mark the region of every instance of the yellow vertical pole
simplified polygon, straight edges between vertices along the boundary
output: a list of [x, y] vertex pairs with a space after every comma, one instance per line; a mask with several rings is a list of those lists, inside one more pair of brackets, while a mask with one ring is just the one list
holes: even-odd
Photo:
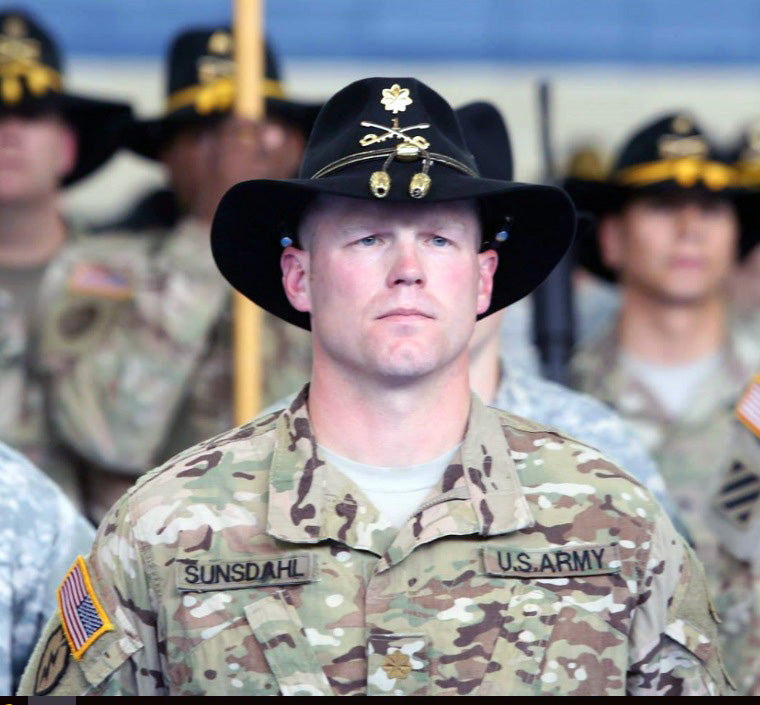
[[[264, 0], [234, 0], [234, 37], [236, 73], [236, 99], [235, 112], [238, 117], [257, 120], [264, 117], [263, 79], [265, 71], [263, 38]], [[233, 300], [234, 392], [234, 409], [235, 423], [239, 425], [252, 419], [261, 407], [262, 383], [262, 350], [261, 346], [262, 310], [236, 291]]]

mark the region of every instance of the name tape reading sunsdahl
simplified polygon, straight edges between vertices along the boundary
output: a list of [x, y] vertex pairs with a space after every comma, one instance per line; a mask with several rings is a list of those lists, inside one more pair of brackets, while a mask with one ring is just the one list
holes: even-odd
[[185, 591], [202, 591], [239, 589], [255, 587], [266, 587], [314, 582], [317, 578], [317, 556], [304, 553], [265, 557], [248, 560], [226, 561], [199, 561], [185, 564], [179, 567], [177, 577], [177, 589]]

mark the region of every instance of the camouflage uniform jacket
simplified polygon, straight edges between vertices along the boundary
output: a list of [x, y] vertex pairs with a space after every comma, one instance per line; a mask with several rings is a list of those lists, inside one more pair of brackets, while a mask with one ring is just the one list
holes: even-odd
[[[683, 418], [670, 418], [647, 387], [631, 375], [620, 362], [614, 329], [610, 329], [601, 337], [577, 354], [573, 362], [574, 382], [578, 388], [611, 405], [638, 434], [655, 458], [670, 494], [695, 543], [697, 553], [705, 567], [711, 592], [716, 598], [716, 606], [720, 615], [726, 665], [741, 692], [760, 691], [754, 683], [760, 670], [760, 566], [736, 558], [731, 546], [724, 547], [714, 529], [707, 520], [719, 483], [748, 445], [741, 439], [749, 432], [735, 419], [734, 408], [752, 373], [760, 368], [760, 336], [748, 326], [734, 326], [726, 345], [721, 368], [697, 388]], [[755, 454], [755, 468], [760, 476], [760, 458]]]
[[45, 623], [56, 609], [55, 591], [76, 554], [88, 551], [94, 538], [94, 530], [77, 512], [58, 487], [20, 455], [3, 444], [0, 444], [0, 694], [13, 695]]
[[[0, 439], [21, 452], [55, 481], [75, 504], [81, 504], [80, 470], [78, 461], [61, 443], [50, 424], [47, 403], [45, 376], [37, 353], [41, 318], [44, 305], [40, 300], [31, 316], [27, 316], [25, 308], [0, 282], [0, 400]], [[68, 238], [73, 240], [80, 236], [71, 230]]]
[[[187, 218], [170, 232], [159, 230], [142, 233], [99, 235], [78, 243], [57, 260], [43, 287], [48, 303], [43, 331], [43, 360], [49, 376], [51, 415], [56, 428], [67, 444], [88, 461], [116, 472], [136, 475], [180, 450], [232, 426], [231, 336], [229, 288], [211, 258], [207, 226]], [[283, 393], [282, 387], [297, 388], [307, 378], [310, 359], [307, 334], [291, 325], [270, 323], [264, 338], [264, 361], [269, 387], [264, 392], [274, 399]]]
[[360, 490], [320, 459], [306, 409], [307, 387], [291, 406], [191, 448], [142, 478], [104, 520], [87, 563], [94, 595], [112, 624], [78, 659], [56, 659], [61, 641], [61, 618], [51, 620], [26, 672], [20, 692], [119, 694], [363, 694], [379, 695], [506, 694], [709, 694], [726, 689], [701, 567], [656, 503], [640, 485], [594, 450], [546, 428], [486, 407], [473, 397], [467, 432], [458, 455], [417, 513], [398, 532], [382, 519]]
[[640, 439], [621, 417], [597, 399], [589, 395], [580, 393], [532, 374], [519, 366], [507, 365], [503, 359], [501, 379], [495, 398], [490, 402], [492, 406], [546, 425], [551, 426], [596, 448], [644, 484], [665, 509], [681, 533], [688, 536], [666, 492], [663, 480], [654, 461]]

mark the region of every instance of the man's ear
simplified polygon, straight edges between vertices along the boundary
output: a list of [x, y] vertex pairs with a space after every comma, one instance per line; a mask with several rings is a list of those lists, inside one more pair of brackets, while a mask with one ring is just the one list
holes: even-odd
[[478, 254], [479, 278], [477, 304], [477, 314], [481, 314], [488, 310], [490, 305], [493, 288], [494, 275], [498, 266], [498, 255], [495, 250], [491, 249]]
[[624, 228], [621, 217], [615, 215], [607, 215], [599, 221], [597, 236], [603, 263], [608, 267], [617, 271], [621, 269], [624, 261]]
[[285, 248], [282, 253], [280, 262], [283, 275], [282, 280], [284, 290], [291, 305], [299, 312], [311, 312], [311, 297], [309, 276], [310, 268], [310, 255], [308, 251], [299, 249], [291, 245]]
[[62, 178], [69, 174], [75, 167], [78, 155], [79, 148], [77, 134], [69, 125], [61, 123], [59, 132], [60, 136], [58, 148], [57, 160], [58, 174]]

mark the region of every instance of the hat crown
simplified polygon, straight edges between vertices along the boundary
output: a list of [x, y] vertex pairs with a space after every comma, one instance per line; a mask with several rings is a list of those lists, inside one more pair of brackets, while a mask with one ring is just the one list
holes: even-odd
[[460, 107], [455, 111], [468, 147], [475, 159], [480, 175], [487, 178], [509, 181], [513, 181], [513, 159], [508, 129], [503, 117], [493, 104], [483, 101], [478, 101]]
[[687, 113], [675, 113], [661, 117], [645, 126], [633, 135], [624, 145], [616, 161], [614, 170], [618, 171], [632, 166], [669, 159], [688, 157], [694, 157], [713, 160], [717, 159], [715, 149], [697, 123]]
[[300, 172], [300, 178], [310, 178], [328, 166], [353, 155], [368, 155], [371, 151], [396, 150], [403, 160], [403, 150], [408, 147], [411, 161], [416, 161], [415, 150], [441, 154], [460, 162], [471, 170], [477, 172], [475, 161], [467, 147], [454, 111], [439, 94], [417, 79], [406, 77], [374, 77], [356, 81], [335, 94], [323, 107], [316, 120], [305, 151]]
[[[170, 47], [168, 55], [166, 88], [167, 96], [186, 88], [200, 84], [206, 84], [220, 78], [232, 78], [234, 74], [234, 38], [231, 28], [226, 26], [188, 29], [177, 35]], [[280, 81], [279, 66], [268, 42], [265, 42], [265, 78], [275, 81]]]

